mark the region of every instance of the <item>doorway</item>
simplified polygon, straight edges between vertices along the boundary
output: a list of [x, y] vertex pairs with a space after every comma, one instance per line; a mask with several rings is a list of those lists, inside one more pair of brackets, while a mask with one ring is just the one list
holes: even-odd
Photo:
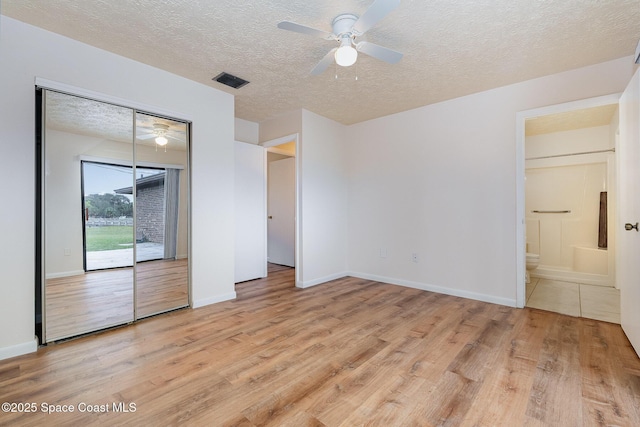
[[298, 197], [297, 172], [298, 174], [297, 151], [298, 138], [297, 134], [269, 141], [263, 144], [266, 150], [267, 202], [267, 274], [289, 268], [296, 269], [295, 276], [299, 278], [298, 251], [298, 205], [297, 201]]
[[[613, 95], [518, 113], [517, 179], [518, 197], [518, 281], [517, 296], [518, 306], [526, 306], [616, 323], [620, 322], [620, 293], [615, 287], [615, 211], [616, 201], [615, 156], [616, 134], [618, 126], [618, 95]], [[527, 269], [527, 259], [535, 260], [529, 264]]]
[[271, 152], [267, 152], [267, 168], [268, 172], [267, 183], [267, 210], [268, 214], [267, 229], [267, 251], [269, 263], [282, 266], [295, 267], [295, 159], [292, 155], [288, 155]]

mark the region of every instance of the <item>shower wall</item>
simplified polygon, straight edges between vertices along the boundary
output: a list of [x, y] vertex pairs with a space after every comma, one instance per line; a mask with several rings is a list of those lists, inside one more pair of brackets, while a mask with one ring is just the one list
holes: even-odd
[[[613, 286], [614, 247], [612, 235], [615, 203], [614, 178], [614, 154], [610, 152], [578, 155], [567, 155], [588, 151], [607, 150], [613, 146], [609, 126], [598, 127], [527, 137], [526, 143], [527, 149], [525, 196], [527, 252], [540, 254], [540, 265], [531, 275], [545, 278], [603, 285]], [[607, 192], [607, 219], [609, 242], [607, 249], [598, 248], [598, 235], [600, 224], [600, 192]], [[543, 159], [537, 157], [557, 156]]]
[[529, 169], [526, 172], [526, 197], [527, 241], [529, 245], [529, 252], [540, 253], [540, 264], [560, 268], [573, 269], [573, 247], [598, 248], [598, 236], [600, 192], [607, 191], [607, 163], [590, 164]]

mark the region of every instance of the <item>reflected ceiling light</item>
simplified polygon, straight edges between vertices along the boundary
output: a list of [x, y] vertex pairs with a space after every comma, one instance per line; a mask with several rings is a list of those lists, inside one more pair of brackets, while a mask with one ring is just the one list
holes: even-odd
[[167, 144], [168, 143], [168, 139], [166, 137], [162, 136], [159, 136], [155, 138], [156, 145], [157, 144], [163, 146]]
[[341, 46], [336, 50], [335, 55], [335, 60], [338, 65], [345, 67], [351, 66], [356, 62], [358, 54], [357, 50], [352, 46], [351, 38], [346, 34], [341, 40]]

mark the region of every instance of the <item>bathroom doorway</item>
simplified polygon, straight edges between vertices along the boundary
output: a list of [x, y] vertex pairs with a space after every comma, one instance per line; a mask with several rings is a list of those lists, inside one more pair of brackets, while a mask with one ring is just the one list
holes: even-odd
[[541, 109], [525, 117], [519, 117], [522, 145], [520, 163], [522, 173], [521, 190], [522, 239], [525, 273], [523, 305], [575, 316], [620, 323], [620, 301], [619, 290], [615, 288], [615, 214], [616, 198], [615, 149], [618, 130], [618, 112], [617, 95]]

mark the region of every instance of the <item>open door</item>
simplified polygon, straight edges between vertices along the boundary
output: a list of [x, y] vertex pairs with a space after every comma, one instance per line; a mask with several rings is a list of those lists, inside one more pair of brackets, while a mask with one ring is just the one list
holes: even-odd
[[266, 204], [265, 149], [261, 146], [235, 141], [235, 231], [236, 235], [235, 244], [235, 283], [266, 277], [267, 273], [266, 244]]
[[619, 201], [618, 234], [618, 257], [617, 274], [618, 282], [621, 293], [621, 325], [636, 352], [640, 355], [640, 235], [638, 223], [640, 219], [640, 70], [638, 70], [627, 87], [620, 100], [620, 131], [619, 146], [617, 150], [618, 170]]

